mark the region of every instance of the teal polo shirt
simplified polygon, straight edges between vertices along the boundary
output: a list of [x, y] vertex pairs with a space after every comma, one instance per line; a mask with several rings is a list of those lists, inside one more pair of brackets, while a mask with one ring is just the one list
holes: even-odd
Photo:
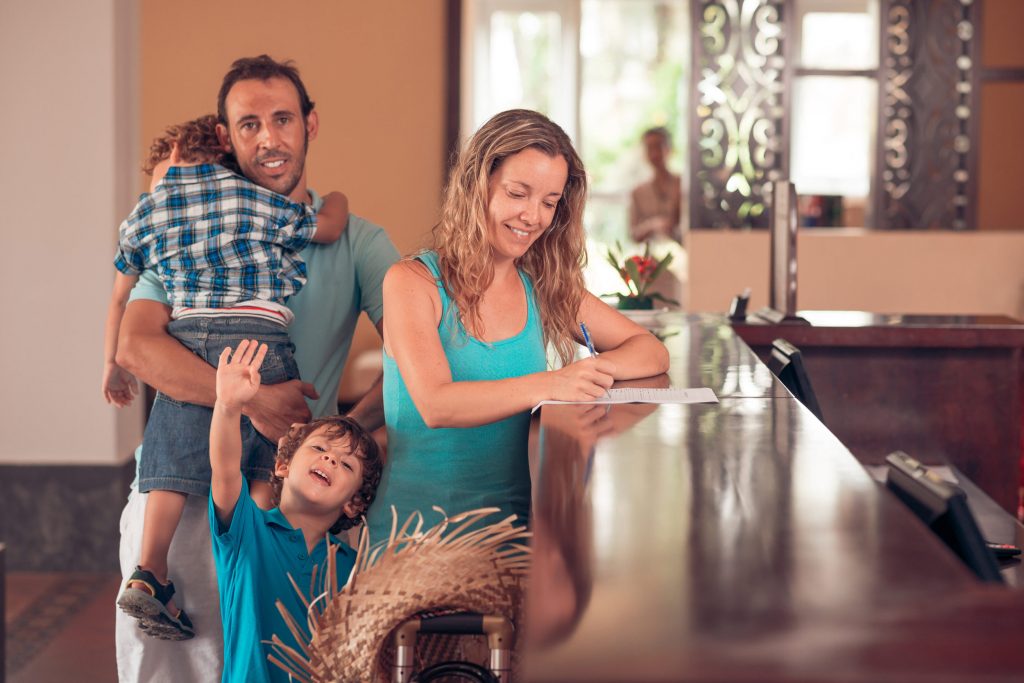
[[[243, 479], [242, 489], [229, 525], [225, 527], [219, 524], [211, 495], [209, 502], [209, 514], [224, 636], [224, 662], [222, 683], [288, 683], [288, 674], [266, 659], [272, 648], [264, 642], [276, 635], [287, 645], [300, 649], [275, 604], [279, 599], [294, 619], [306, 630], [306, 611], [288, 576], [304, 591], [310, 590], [314, 568], [325, 566], [327, 547], [325, 540], [320, 541], [311, 554], [307, 552], [302, 530], [293, 528], [278, 508], [262, 511], [251, 499], [247, 482]], [[339, 547], [336, 557], [337, 586], [345, 586], [354, 565], [356, 553], [352, 548], [331, 535], [331, 542]], [[322, 575], [317, 582], [317, 594], [325, 584]]]
[[[351, 213], [348, 223], [337, 242], [325, 245], [312, 243], [300, 252], [307, 266], [308, 278], [306, 285], [286, 303], [295, 315], [288, 334], [296, 348], [295, 357], [302, 380], [313, 384], [319, 395], [317, 400], [306, 399], [314, 418], [336, 414], [338, 389], [359, 317], [364, 312], [376, 326], [383, 317], [383, 278], [400, 256], [383, 229]], [[130, 294], [129, 301], [149, 300], [169, 306], [165, 289], [153, 270], [145, 270]], [[310, 188], [313, 209], [319, 210], [323, 200]], [[141, 457], [141, 444], [135, 451], [136, 462]]]

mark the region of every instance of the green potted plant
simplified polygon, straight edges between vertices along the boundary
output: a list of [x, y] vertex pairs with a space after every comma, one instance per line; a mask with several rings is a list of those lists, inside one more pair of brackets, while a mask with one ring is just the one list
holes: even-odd
[[678, 306], [678, 302], [659, 293], [649, 291], [650, 287], [672, 261], [674, 254], [668, 253], [659, 260], [651, 255], [650, 243], [646, 243], [642, 255], [623, 256], [623, 248], [617, 240], [614, 245], [607, 248], [607, 259], [620, 275], [626, 287], [627, 293], [616, 292], [606, 296], [618, 296], [617, 308], [623, 310], [653, 310], [655, 300]]

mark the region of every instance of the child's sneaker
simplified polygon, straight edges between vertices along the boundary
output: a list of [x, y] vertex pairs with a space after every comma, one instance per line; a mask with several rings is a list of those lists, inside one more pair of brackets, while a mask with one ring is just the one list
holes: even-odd
[[[164, 640], [183, 640], [192, 638], [195, 634], [193, 625], [184, 610], [179, 609], [177, 615], [172, 615], [167, 608], [167, 603], [174, 594], [175, 590], [172, 581], [162, 585], [152, 573], [137, 566], [136, 571], [125, 581], [125, 586], [117, 600], [118, 607], [127, 614], [140, 620], [139, 626], [147, 634]], [[132, 583], [142, 583], [145, 589], [128, 585]]]

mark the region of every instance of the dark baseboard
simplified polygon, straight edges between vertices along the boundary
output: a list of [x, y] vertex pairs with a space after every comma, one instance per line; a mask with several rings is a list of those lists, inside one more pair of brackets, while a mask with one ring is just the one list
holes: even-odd
[[135, 473], [135, 460], [118, 465], [0, 465], [0, 542], [6, 544], [6, 571], [118, 571], [119, 520]]

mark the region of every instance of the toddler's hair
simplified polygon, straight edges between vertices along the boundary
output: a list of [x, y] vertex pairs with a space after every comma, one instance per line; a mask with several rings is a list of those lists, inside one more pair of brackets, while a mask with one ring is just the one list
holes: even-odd
[[[374, 500], [381, 477], [383, 465], [378, 446], [370, 434], [357, 422], [350, 417], [337, 415], [318, 419], [291, 429], [281, 442], [276, 457], [276, 465], [289, 464], [300, 445], [314, 432], [321, 427], [326, 426], [325, 436], [331, 441], [347, 439], [352, 453], [362, 461], [362, 481], [359, 489], [354, 495], [352, 501], [359, 509], [359, 515], [364, 514]], [[341, 510], [339, 517], [329, 530], [334, 534], [359, 525], [362, 519], [349, 517]], [[275, 474], [271, 478], [270, 483], [273, 490], [275, 504], [279, 505], [284, 480]]]
[[157, 137], [151, 145], [148, 157], [143, 166], [143, 171], [148, 175], [152, 175], [155, 166], [160, 162], [170, 157], [176, 143], [181, 161], [189, 163], [221, 163], [226, 155], [216, 134], [217, 116], [210, 114], [176, 125], [169, 126], [162, 135]]

